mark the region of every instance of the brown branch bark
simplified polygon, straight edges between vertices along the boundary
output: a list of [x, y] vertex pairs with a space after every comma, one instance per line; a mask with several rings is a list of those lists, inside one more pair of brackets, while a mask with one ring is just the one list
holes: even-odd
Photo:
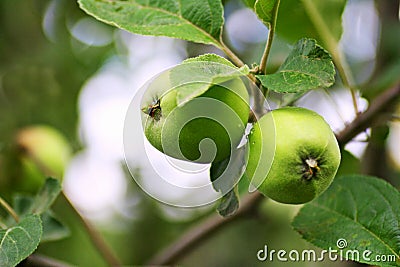
[[385, 91], [375, 99], [367, 110], [359, 115], [353, 122], [346, 126], [344, 130], [337, 135], [338, 142], [342, 147], [350, 141], [356, 136], [360, 133], [364, 131], [372, 125], [379, 117], [382, 112], [386, 111], [390, 111], [395, 103], [399, 100], [400, 94], [400, 83], [395, 86]]
[[66, 203], [70, 208], [72, 212], [74, 212], [78, 220], [84, 228], [90, 239], [92, 243], [99, 253], [104, 259], [109, 266], [120, 266], [122, 265], [119, 260], [111, 249], [105, 241], [102, 236], [97, 230], [94, 225], [93, 225], [81, 215], [79, 211], [75, 208], [63, 191], [60, 195]]
[[44, 267], [69, 267], [73, 266], [55, 259], [44, 256], [42, 255], [35, 254], [31, 255], [16, 266], [23, 267], [39, 267], [37, 266]]
[[[252, 214], [256, 213], [260, 204], [265, 197], [259, 193], [256, 192], [249, 195], [244, 198], [237, 213], [227, 218], [223, 218], [215, 214], [190, 229], [177, 240], [159, 253], [149, 261], [149, 265], [167, 265], [175, 263], [214, 233], [229, 224], [238, 220], [238, 219], [247, 217]], [[400, 82], [398, 85], [385, 91], [374, 100], [366, 111], [362, 113], [341, 132], [337, 136], [339, 144], [342, 147], [360, 133], [369, 127], [378, 117], [380, 113], [389, 109], [400, 98]]]
[[169, 265], [176, 262], [210, 236], [228, 224], [241, 218], [246, 217], [257, 212], [259, 205], [264, 198], [260, 193], [254, 192], [243, 199], [243, 200], [237, 212], [230, 217], [224, 218], [216, 214], [213, 215], [192, 228], [184, 234], [181, 237], [166, 248], [149, 261], [148, 265]]

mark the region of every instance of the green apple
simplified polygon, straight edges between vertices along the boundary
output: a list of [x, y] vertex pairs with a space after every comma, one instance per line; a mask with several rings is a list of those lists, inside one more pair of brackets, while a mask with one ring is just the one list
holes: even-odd
[[246, 171], [246, 175], [260, 192], [278, 202], [292, 204], [301, 204], [312, 200], [326, 190], [331, 183], [339, 167], [341, 156], [339, 147], [335, 136], [330, 127], [320, 115], [308, 109], [296, 107], [286, 107], [271, 111], [259, 119], [249, 135], [249, 156]]
[[46, 125], [32, 125], [34, 126], [29, 126], [22, 129], [18, 132], [16, 141], [19, 148], [22, 153], [20, 154], [22, 163], [29, 174], [40, 173], [43, 181], [46, 176], [52, 176], [61, 180], [63, 177], [64, 170], [71, 156], [71, 150], [68, 140], [56, 129]]
[[180, 90], [185, 90], [185, 87], [177, 87], [168, 91], [158, 99], [151, 104], [142, 109], [145, 114], [144, 131], [146, 137], [151, 144], [160, 151], [167, 155], [178, 159], [190, 161], [198, 163], [208, 163], [220, 161], [230, 156], [232, 150], [237, 147], [244, 134], [249, 114], [249, 96], [246, 88], [242, 81], [237, 77], [226, 82], [216, 85], [211, 86], [206, 92], [196, 97], [181, 105], [177, 105], [177, 96]]

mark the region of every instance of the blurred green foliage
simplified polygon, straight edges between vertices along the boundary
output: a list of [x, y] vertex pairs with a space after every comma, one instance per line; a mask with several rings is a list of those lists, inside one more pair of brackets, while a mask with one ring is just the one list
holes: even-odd
[[[79, 44], [71, 36], [67, 26], [85, 16], [73, 1], [60, 0], [54, 1], [7, 1], [0, 2], [0, 148], [0, 194], [9, 194], [11, 188], [24, 178], [24, 172], [18, 157], [20, 152], [15, 143], [15, 138], [20, 128], [34, 124], [44, 124], [52, 126], [66, 136], [75, 150], [80, 147], [77, 138], [77, 121], [78, 117], [77, 98], [79, 91], [83, 84], [101, 65], [113, 48], [111, 46], [87, 49], [84, 44]], [[45, 12], [51, 2], [56, 7], [51, 15], [53, 31], [52, 42], [45, 36], [42, 25]]]

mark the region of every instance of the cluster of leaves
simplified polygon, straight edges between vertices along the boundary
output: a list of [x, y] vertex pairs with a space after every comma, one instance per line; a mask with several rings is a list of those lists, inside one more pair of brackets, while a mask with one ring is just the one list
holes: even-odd
[[7, 228], [0, 230], [0, 266], [11, 267], [16, 265], [33, 253], [41, 242], [54, 241], [65, 237], [69, 235], [69, 230], [55, 216], [51, 210], [50, 207], [61, 192], [61, 185], [58, 179], [48, 178], [38, 193], [34, 196], [18, 195], [14, 196], [13, 209], [18, 217], [18, 222], [13, 221], [14, 219], [10, 218], [7, 221]]

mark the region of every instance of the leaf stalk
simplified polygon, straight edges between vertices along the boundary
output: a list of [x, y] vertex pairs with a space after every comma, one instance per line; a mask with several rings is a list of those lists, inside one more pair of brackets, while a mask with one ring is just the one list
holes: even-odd
[[278, 13], [280, 2], [280, 0], [277, 0], [273, 10], [272, 22], [270, 24], [269, 22], [269, 27], [268, 36], [266, 44], [265, 49], [260, 62], [260, 66], [259, 70], [260, 72], [265, 74], [266, 72], [266, 68], [267, 62], [270, 52], [272, 46], [273, 38], [274, 38], [276, 25]]
[[325, 44], [332, 56], [332, 59], [336, 67], [340, 77], [344, 86], [349, 89], [352, 97], [353, 107], [356, 115], [359, 115], [359, 111], [357, 99], [357, 88], [354, 87], [354, 79], [351, 72], [347, 62], [345, 59], [341, 50], [338, 46], [338, 44], [328, 26], [317, 9], [314, 2], [311, 0], [302, 0], [304, 6], [307, 14], [321, 38]]
[[20, 219], [19, 218], [19, 217], [12, 207], [1, 197], [0, 198], [0, 205], [12, 216], [14, 220], [18, 223]]

